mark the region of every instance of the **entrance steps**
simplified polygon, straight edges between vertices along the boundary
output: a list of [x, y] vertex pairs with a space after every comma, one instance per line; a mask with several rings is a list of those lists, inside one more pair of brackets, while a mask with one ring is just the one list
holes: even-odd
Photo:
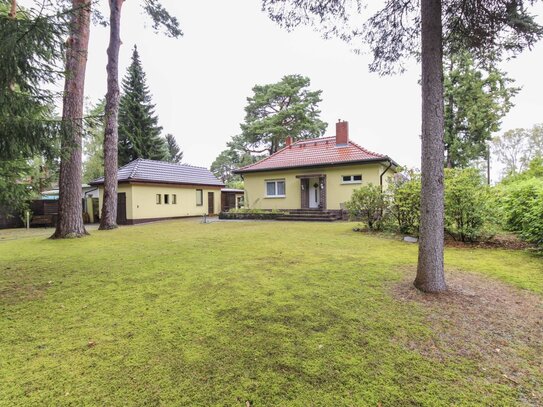
[[296, 210], [290, 210], [288, 214], [285, 214], [278, 217], [277, 220], [288, 221], [310, 221], [329, 222], [343, 219], [340, 211], [327, 210], [315, 209], [298, 209]]

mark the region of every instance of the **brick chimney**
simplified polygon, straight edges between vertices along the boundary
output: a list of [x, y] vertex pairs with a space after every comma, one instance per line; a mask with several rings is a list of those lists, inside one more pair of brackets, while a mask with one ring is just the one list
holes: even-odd
[[286, 145], [287, 147], [291, 145], [292, 143], [292, 138], [291, 136], [287, 136], [286, 141]]
[[336, 124], [336, 145], [347, 145], [349, 140], [348, 122], [346, 121], [341, 121], [341, 118]]

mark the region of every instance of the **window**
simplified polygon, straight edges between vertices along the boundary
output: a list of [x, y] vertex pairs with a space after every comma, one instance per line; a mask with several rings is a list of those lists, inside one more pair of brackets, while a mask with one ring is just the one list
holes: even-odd
[[172, 194], [172, 204], [177, 204], [176, 194]]
[[345, 175], [347, 176], [342, 176], [342, 183], [361, 183], [362, 181], [362, 175]]
[[156, 204], [161, 204], [161, 196], [160, 194], [156, 194]]
[[272, 180], [270, 181], [266, 181], [266, 196], [269, 197], [283, 197], [286, 195], [285, 192], [285, 181], [283, 180]]
[[196, 192], [196, 205], [198, 206], [202, 206], [203, 204], [203, 190], [201, 189], [197, 189]]
[[169, 204], [169, 194], [165, 194], [164, 197], [164, 204]]

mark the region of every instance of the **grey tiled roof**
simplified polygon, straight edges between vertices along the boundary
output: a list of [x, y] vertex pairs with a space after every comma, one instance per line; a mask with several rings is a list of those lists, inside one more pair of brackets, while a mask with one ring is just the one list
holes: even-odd
[[[207, 185], [216, 186], [224, 186], [224, 184], [220, 181], [207, 169], [203, 167], [197, 167], [184, 164], [178, 164], [139, 158], [118, 169], [118, 182], [134, 181], [160, 183], [185, 184]], [[103, 184], [105, 178], [101, 177], [89, 183], [92, 185]]]

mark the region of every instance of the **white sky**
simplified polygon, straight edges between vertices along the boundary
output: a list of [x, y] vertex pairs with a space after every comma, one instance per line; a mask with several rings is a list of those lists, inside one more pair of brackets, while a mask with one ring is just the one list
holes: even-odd
[[[417, 83], [420, 68], [416, 63], [403, 75], [381, 77], [368, 71], [369, 56], [352, 54], [348, 45], [338, 40], [325, 40], [309, 28], [288, 33], [271, 21], [261, 9], [259, 0], [218, 0], [196, 1], [163, 0], [164, 6], [179, 19], [184, 36], [177, 40], [153, 33], [147, 18], [143, 16], [139, 0], [127, 0], [123, 7], [120, 64], [120, 79], [124, 76], [134, 44], [138, 46], [143, 66], [164, 133], [173, 133], [184, 152], [184, 162], [208, 167], [233, 135], [240, 134], [239, 125], [243, 120], [246, 101], [254, 85], [276, 82], [286, 74], [301, 74], [311, 78], [311, 89], [322, 89], [321, 118], [329, 124], [327, 135], [334, 135], [337, 118], [349, 121], [351, 139], [371, 150], [389, 155], [402, 165], [420, 166], [420, 88]], [[503, 121], [502, 130], [518, 127], [529, 127], [543, 120], [543, 82], [542, 77], [543, 43], [539, 43], [533, 51], [526, 51], [517, 59], [504, 63], [502, 67], [523, 89], [514, 100], [515, 106]], [[108, 42], [108, 29], [94, 25], [91, 34], [86, 83], [86, 95], [93, 103], [106, 93], [106, 50]], [[543, 7], [539, 6], [536, 13], [543, 16]], [[104, 13], [107, 17], [107, 2], [103, 1]]]

